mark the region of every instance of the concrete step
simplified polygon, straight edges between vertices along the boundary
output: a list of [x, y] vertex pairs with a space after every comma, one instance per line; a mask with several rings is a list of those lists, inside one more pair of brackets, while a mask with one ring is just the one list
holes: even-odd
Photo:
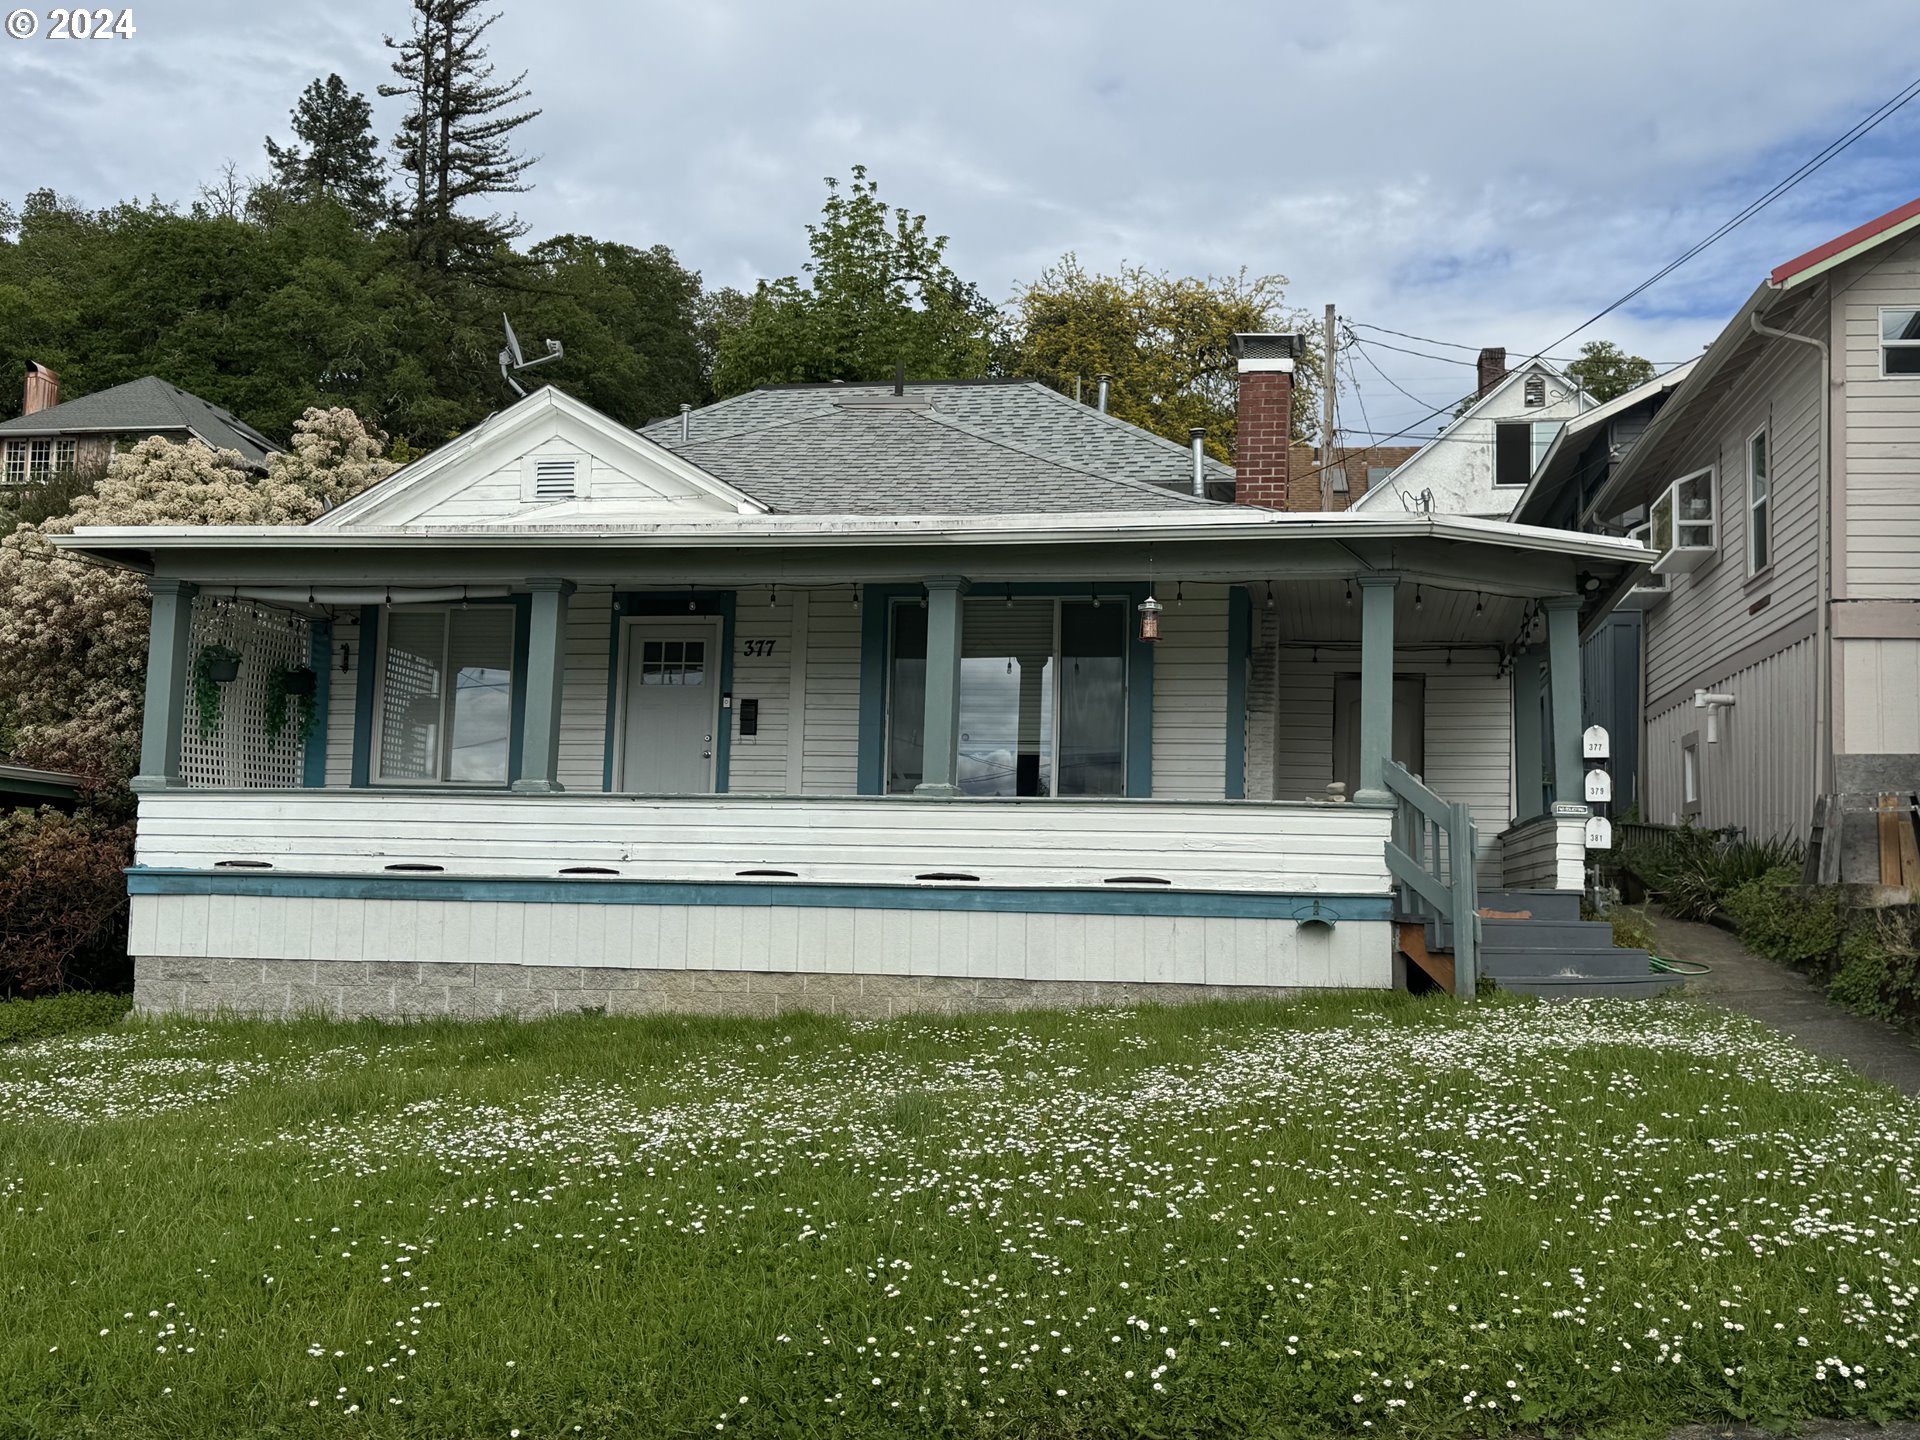
[[1606, 923], [1575, 920], [1505, 920], [1483, 917], [1481, 931], [1484, 949], [1586, 950], [1612, 946], [1612, 927]]
[[1571, 891], [1532, 891], [1482, 890], [1479, 894], [1479, 909], [1506, 913], [1526, 912], [1537, 920], [1576, 921], [1580, 918], [1580, 893]]
[[1549, 999], [1593, 997], [1598, 998], [1646, 998], [1670, 991], [1682, 983], [1680, 977], [1669, 975], [1649, 975], [1641, 977], [1623, 977], [1604, 979], [1576, 976], [1494, 978], [1497, 988], [1512, 993], [1529, 994]]
[[1609, 979], [1646, 977], [1652, 972], [1646, 951], [1608, 946], [1603, 949], [1597, 948], [1567, 951], [1481, 951], [1480, 971], [1496, 978], [1536, 978], [1569, 975]]

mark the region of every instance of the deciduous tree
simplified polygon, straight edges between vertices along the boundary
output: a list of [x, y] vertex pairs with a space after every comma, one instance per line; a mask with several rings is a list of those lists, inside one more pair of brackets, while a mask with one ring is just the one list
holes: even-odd
[[803, 274], [762, 282], [737, 322], [718, 337], [712, 388], [722, 397], [770, 383], [876, 380], [891, 376], [900, 362], [915, 379], [974, 378], [988, 373], [999, 312], [973, 285], [961, 280], [944, 260], [948, 237], [928, 234], [926, 217], [883, 203], [864, 166], [855, 166], [846, 185], [830, 176], [820, 221], [807, 227], [810, 257]]
[[[1070, 252], [1016, 297], [1012, 366], [1016, 374], [1037, 378], [1065, 393], [1089, 393], [1099, 373], [1111, 374], [1110, 413], [1185, 445], [1192, 427], [1204, 427], [1208, 452], [1230, 462], [1235, 435], [1237, 375], [1228, 341], [1235, 332], [1310, 331], [1302, 314], [1286, 306], [1284, 275], [1179, 277], [1128, 264], [1111, 275], [1089, 273]], [[1317, 392], [1316, 343], [1296, 369], [1294, 429], [1297, 438], [1312, 434]]]
[[1656, 372], [1652, 362], [1640, 356], [1627, 354], [1611, 341], [1599, 340], [1585, 343], [1580, 347], [1579, 358], [1565, 366], [1565, 373], [1597, 401], [1606, 402], [1653, 378]]

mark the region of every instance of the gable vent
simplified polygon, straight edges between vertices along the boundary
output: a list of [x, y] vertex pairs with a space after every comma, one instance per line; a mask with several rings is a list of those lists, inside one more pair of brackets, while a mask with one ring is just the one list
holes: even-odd
[[1537, 374], [1527, 376], [1524, 391], [1524, 403], [1526, 407], [1537, 407], [1544, 406], [1546, 402], [1545, 385], [1545, 378]]
[[558, 459], [543, 459], [535, 461], [533, 494], [536, 500], [555, 500], [573, 497], [576, 492], [576, 461], [571, 458]]

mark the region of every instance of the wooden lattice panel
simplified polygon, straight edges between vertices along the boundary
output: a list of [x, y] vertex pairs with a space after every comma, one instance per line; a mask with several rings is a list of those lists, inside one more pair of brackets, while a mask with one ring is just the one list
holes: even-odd
[[[280, 671], [310, 663], [309, 628], [303, 617], [246, 602], [202, 597], [195, 602], [190, 653], [189, 693], [182, 749], [182, 774], [188, 786], [208, 788], [297, 788], [302, 783], [304, 750], [299, 738], [299, 712], [290, 701], [288, 721], [278, 736], [268, 737], [266, 711], [270, 687]], [[204, 646], [225, 645], [242, 656], [236, 679], [220, 686], [220, 724], [211, 734], [203, 730], [190, 672]]]

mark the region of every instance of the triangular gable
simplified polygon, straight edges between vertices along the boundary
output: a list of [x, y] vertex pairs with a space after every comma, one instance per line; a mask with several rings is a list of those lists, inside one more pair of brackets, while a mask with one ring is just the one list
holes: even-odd
[[528, 524], [563, 516], [570, 523], [590, 522], [597, 512], [628, 522], [650, 516], [761, 514], [769, 507], [670, 451], [556, 389], [545, 387], [314, 522], [317, 527], [342, 529], [401, 526], [474, 526]]

